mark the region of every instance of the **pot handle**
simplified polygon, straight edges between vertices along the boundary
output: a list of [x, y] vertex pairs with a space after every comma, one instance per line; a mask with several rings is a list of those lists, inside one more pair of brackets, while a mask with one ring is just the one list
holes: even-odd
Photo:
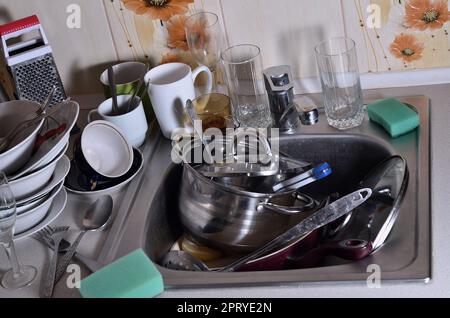
[[281, 214], [286, 215], [291, 215], [309, 211], [317, 206], [316, 201], [310, 197], [303, 194], [295, 193], [297, 200], [301, 201], [305, 204], [301, 206], [288, 207], [267, 202], [260, 203], [257, 208], [258, 211], [265, 209]]

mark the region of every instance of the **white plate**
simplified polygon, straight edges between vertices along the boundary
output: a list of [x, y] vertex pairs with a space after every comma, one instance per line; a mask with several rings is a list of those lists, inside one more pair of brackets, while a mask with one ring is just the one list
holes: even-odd
[[46, 166], [39, 170], [35, 172], [17, 179], [9, 182], [10, 187], [17, 201], [19, 201], [31, 196], [45, 187], [45, 186], [51, 179], [54, 173], [58, 160], [55, 160]]
[[[11, 177], [7, 177], [10, 178], [8, 179], [13, 181], [16, 180], [21, 177], [27, 176], [34, 173], [39, 170], [32, 170], [22, 173], [22, 171], [21, 170], [20, 175], [15, 175]], [[69, 146], [69, 145], [68, 141], [67, 143], [63, 145], [65, 147], [59, 153], [56, 157], [53, 158], [53, 160], [57, 161], [62, 158], [62, 157], [66, 152]]]
[[49, 194], [43, 196], [42, 197], [23, 205], [17, 205], [16, 207], [16, 211], [17, 215], [19, 215], [40, 205], [47, 200]]
[[47, 226], [55, 220], [63, 211], [66, 205], [67, 201], [67, 193], [63, 186], [59, 192], [54, 199], [49, 211], [43, 220], [38, 224], [32, 228], [27, 231], [20, 234], [14, 236], [14, 240], [20, 240], [38, 232]]
[[70, 162], [67, 156], [63, 155], [58, 161], [54, 172], [49, 183], [42, 189], [38, 192], [28, 197], [18, 201], [15, 203], [19, 206], [23, 205], [30, 201], [34, 201], [36, 199], [49, 193], [59, 184], [64, 180], [68, 173], [70, 169]]
[[[14, 180], [24, 175], [39, 169], [54, 160], [54, 159], [68, 143], [70, 137], [70, 133], [76, 122], [79, 112], [79, 105], [75, 102], [71, 101], [65, 104], [59, 104], [53, 107], [61, 107], [61, 112], [54, 116], [58, 123], [66, 123], [67, 127], [64, 133], [60, 134], [55, 138], [51, 138], [43, 143], [36, 152], [19, 172], [12, 176], [8, 176], [9, 180]], [[56, 128], [56, 123], [51, 119], [46, 120], [50, 125], [49, 130]]]

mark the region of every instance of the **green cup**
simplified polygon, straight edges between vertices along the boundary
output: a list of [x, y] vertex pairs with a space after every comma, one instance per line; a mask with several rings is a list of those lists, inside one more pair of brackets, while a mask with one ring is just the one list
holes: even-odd
[[[116, 86], [116, 91], [117, 95], [133, 95], [138, 87], [140, 79], [144, 79], [147, 71], [147, 67], [146, 64], [139, 62], [124, 62], [114, 65], [113, 68]], [[145, 83], [142, 84], [140, 92], [136, 92], [138, 96], [142, 96], [142, 100], [147, 120], [149, 122], [154, 118], [154, 114], [150, 99], [147, 92]], [[107, 99], [111, 98], [111, 91], [108, 79], [108, 70], [106, 70], [99, 76], [104, 89], [104, 94]]]

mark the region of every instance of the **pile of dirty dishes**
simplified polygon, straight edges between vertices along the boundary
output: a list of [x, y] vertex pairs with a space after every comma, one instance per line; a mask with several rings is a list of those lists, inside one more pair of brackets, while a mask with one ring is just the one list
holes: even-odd
[[76, 102], [68, 101], [63, 102], [43, 111], [38, 103], [30, 101], [13, 101], [0, 104], [0, 138], [10, 138], [10, 132], [25, 121], [35, 118], [40, 115], [42, 119], [31, 121], [29, 125], [8, 142], [8, 147], [0, 153], [0, 170], [5, 172], [16, 200], [17, 210], [17, 219], [15, 229], [16, 238], [29, 235], [37, 231], [56, 218], [63, 209], [67, 199], [67, 195], [63, 186], [64, 180], [70, 169], [70, 163], [65, 154], [68, 147], [70, 132], [74, 126], [79, 114], [79, 106]]

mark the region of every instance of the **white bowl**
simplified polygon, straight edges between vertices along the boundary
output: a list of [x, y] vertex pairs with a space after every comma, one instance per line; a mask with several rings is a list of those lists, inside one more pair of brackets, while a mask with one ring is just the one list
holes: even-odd
[[26, 231], [19, 233], [15, 233], [14, 237], [14, 241], [20, 240], [30, 236], [40, 231], [47, 226], [53, 222], [63, 211], [66, 205], [67, 201], [67, 193], [63, 187], [58, 193], [55, 198], [54, 198], [49, 210], [46, 215], [44, 219], [34, 226], [30, 228]]
[[[30, 158], [37, 138], [38, 133], [42, 126], [44, 121], [44, 118], [38, 123], [21, 133], [13, 142], [13, 147], [0, 155], [0, 170], [5, 172], [8, 175], [13, 173], [20, 169]], [[0, 137], [4, 137], [19, 124], [25, 120], [33, 118], [33, 115], [40, 106], [37, 102], [27, 101], [11, 101], [0, 104]]]
[[12, 191], [17, 201], [22, 200], [30, 196], [35, 193], [39, 192], [49, 181], [53, 174], [57, 164], [59, 160], [54, 160], [46, 166], [28, 175], [23, 176], [19, 178], [9, 182]]
[[103, 176], [111, 178], [117, 178], [122, 176], [128, 172], [132, 165], [133, 161], [133, 148], [121, 130], [116, 126], [106, 121], [95, 121], [86, 126], [82, 134], [81, 141], [81, 147], [83, 155], [87, 162], [95, 171]]
[[20, 207], [26, 206], [28, 202], [33, 202], [37, 199], [44, 196], [52, 191], [53, 188], [58, 185], [64, 180], [68, 173], [70, 169], [70, 162], [67, 156], [63, 155], [60, 159], [56, 159], [56, 166], [52, 175], [49, 182], [45, 183], [43, 187], [36, 192], [24, 198], [20, 199], [16, 198], [16, 202], [17, 206], [22, 206]]
[[37, 199], [32, 200], [23, 205], [17, 205], [16, 207], [16, 211], [17, 215], [19, 215], [31, 210], [40, 205], [48, 199], [49, 194], [47, 194]]
[[41, 222], [46, 216], [52, 204], [53, 200], [63, 187], [63, 182], [55, 188], [54, 189], [44, 202], [30, 210], [17, 215], [15, 226], [15, 231], [14, 229], [15, 234], [19, 234], [28, 230], [32, 228]]
[[[9, 180], [14, 180], [22, 176], [33, 172], [45, 166], [49, 163], [53, 161], [56, 156], [65, 148], [69, 140], [71, 131], [75, 124], [79, 114], [79, 106], [76, 102], [70, 101], [70, 102], [59, 104], [52, 107], [59, 107], [60, 111], [53, 116], [59, 124], [66, 123], [66, 130], [55, 138], [50, 139], [44, 142], [25, 165], [18, 172], [11, 176], [8, 176]], [[54, 120], [50, 120], [47, 122], [51, 125], [47, 129], [50, 130], [58, 127]]]

